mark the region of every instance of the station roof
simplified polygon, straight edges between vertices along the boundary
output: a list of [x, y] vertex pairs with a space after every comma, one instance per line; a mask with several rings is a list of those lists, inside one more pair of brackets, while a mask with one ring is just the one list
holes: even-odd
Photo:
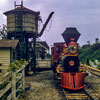
[[54, 43], [54, 45], [59, 44], [65, 44], [65, 42], [58, 42]]
[[2, 47], [9, 48], [16, 48], [17, 45], [19, 41], [17, 40], [0, 40], [0, 48], [4, 48]]
[[45, 42], [47, 41], [40, 41], [36, 43], [39, 44], [46, 49], [50, 50], [49, 49], [49, 47], [47, 43]]
[[11, 13], [15, 14], [13, 13], [17, 12], [28, 13], [29, 13], [37, 15], [41, 14], [40, 13], [39, 11], [37, 12], [36, 12], [27, 8], [23, 6], [22, 7], [18, 7], [15, 9], [13, 9], [4, 13], [6, 15], [10, 14]]

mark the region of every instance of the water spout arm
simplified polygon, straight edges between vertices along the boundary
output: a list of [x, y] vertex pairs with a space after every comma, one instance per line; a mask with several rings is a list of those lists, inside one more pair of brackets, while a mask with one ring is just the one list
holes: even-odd
[[37, 36], [38, 37], [42, 36], [43, 33], [47, 25], [51, 18], [54, 13], [55, 12], [51, 12], [48, 17], [44, 25], [43, 26], [42, 30], [40, 32]]

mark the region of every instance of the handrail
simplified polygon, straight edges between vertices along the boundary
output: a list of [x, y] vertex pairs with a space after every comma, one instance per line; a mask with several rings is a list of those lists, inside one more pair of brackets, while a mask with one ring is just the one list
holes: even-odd
[[85, 64], [81, 64], [81, 66], [94, 70], [100, 72], [100, 70], [96, 68], [89, 66]]
[[23, 67], [16, 71], [16, 73], [18, 73], [22, 71], [25, 67], [25, 64]]
[[11, 75], [11, 72], [9, 72], [3, 76], [0, 77], [0, 84], [1, 84], [10, 79]]
[[96, 68], [89, 66], [85, 64], [81, 64], [81, 66], [86, 68], [89, 72], [95, 75], [100, 77], [100, 70]]

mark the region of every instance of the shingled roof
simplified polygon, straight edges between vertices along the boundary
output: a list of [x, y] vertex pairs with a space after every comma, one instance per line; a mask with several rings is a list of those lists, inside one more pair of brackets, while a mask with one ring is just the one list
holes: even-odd
[[45, 47], [49, 50], [49, 48], [48, 44], [44, 41], [40, 41], [36, 43], [39, 43]]
[[10, 14], [11, 13], [20, 12], [27, 13], [31, 13], [32, 15], [32, 13], [36, 15], [39, 15], [40, 14], [39, 10], [38, 12], [36, 12], [27, 8], [23, 6], [22, 7], [18, 7], [15, 9], [13, 9], [4, 13], [6, 15]]
[[18, 40], [0, 40], [0, 48], [5, 47], [9, 47], [7, 48], [13, 47], [11, 48], [16, 48], [17, 44], [18, 44]]

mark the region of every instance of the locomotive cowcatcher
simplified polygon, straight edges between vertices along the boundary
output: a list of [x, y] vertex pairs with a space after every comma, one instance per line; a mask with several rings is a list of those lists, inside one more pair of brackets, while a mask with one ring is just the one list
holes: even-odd
[[[61, 44], [63, 43], [57, 43], [59, 44], [58, 46], [56, 42], [56, 45], [54, 42], [54, 45], [51, 50], [51, 59], [52, 67], [55, 73], [56, 71], [57, 75], [61, 80], [61, 87], [67, 88], [68, 89], [75, 90], [82, 89], [84, 86], [84, 79], [86, 75], [86, 73], [84, 72], [80, 72], [80, 62], [78, 56], [78, 46], [77, 42], [80, 35], [80, 34], [77, 30], [76, 28], [66, 28], [66, 29], [63, 33], [62, 35], [65, 41], [65, 43]], [[60, 49], [61, 48], [63, 49]]]

